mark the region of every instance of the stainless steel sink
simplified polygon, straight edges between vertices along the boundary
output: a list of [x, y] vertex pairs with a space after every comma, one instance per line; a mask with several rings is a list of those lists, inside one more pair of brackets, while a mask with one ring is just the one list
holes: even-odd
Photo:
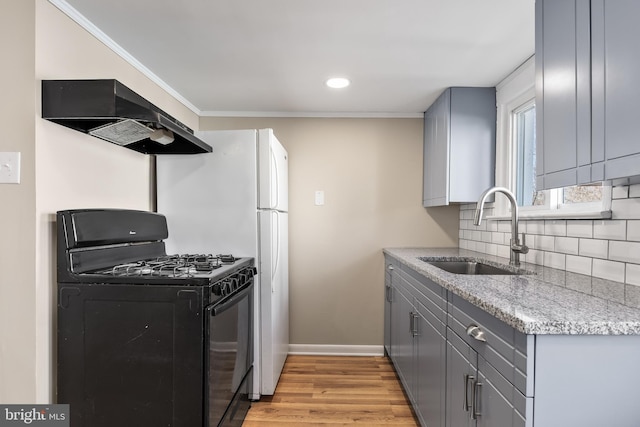
[[508, 275], [531, 274], [524, 270], [517, 269], [511, 270], [473, 261], [428, 261], [424, 260], [425, 262], [441, 269], [455, 274], [476, 275]]

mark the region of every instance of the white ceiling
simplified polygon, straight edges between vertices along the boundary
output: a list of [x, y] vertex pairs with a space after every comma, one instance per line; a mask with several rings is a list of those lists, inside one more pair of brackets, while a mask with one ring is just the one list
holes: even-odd
[[[78, 20], [84, 18], [154, 74], [154, 78], [177, 92], [200, 115], [269, 115], [390, 116], [411, 117], [424, 111], [447, 86], [494, 86], [534, 53], [534, 0], [169, 0], [49, 0]], [[348, 77], [353, 84], [342, 91], [324, 87], [325, 79], [335, 75]]]

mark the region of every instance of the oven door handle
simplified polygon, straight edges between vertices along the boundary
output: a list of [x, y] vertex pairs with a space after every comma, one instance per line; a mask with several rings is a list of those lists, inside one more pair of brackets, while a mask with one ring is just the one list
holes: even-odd
[[208, 307], [211, 313], [211, 316], [216, 316], [222, 313], [232, 307], [251, 292], [253, 287], [253, 281], [251, 281], [249, 285], [237, 293], [233, 295], [227, 300], [220, 304]]

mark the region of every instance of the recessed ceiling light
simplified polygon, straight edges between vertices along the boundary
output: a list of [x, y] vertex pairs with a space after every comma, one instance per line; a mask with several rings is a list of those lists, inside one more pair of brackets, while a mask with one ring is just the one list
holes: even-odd
[[344, 88], [350, 85], [350, 81], [348, 79], [340, 77], [335, 77], [337, 78], [331, 78], [326, 81], [326, 85], [331, 88], [339, 89]]

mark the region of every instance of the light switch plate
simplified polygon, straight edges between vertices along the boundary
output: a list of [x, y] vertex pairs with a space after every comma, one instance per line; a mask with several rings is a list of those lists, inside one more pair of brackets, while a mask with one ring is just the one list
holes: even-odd
[[0, 152], [0, 183], [9, 183], [20, 184], [20, 152]]
[[324, 191], [320, 190], [316, 191], [315, 192], [315, 204], [316, 206], [320, 206], [324, 205], [325, 201], [324, 200]]

